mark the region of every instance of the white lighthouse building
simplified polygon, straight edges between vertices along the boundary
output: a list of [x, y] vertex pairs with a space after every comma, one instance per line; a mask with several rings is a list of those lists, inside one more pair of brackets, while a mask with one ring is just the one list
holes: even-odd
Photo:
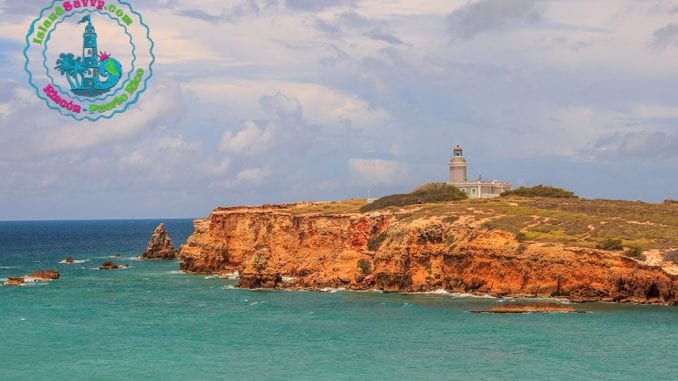
[[511, 183], [507, 182], [501, 182], [496, 180], [490, 181], [482, 181], [481, 179], [469, 181], [467, 177], [467, 162], [463, 155], [462, 149], [458, 144], [453, 151], [453, 155], [449, 163], [449, 177], [448, 184], [452, 185], [460, 189], [461, 191], [466, 193], [469, 198], [491, 198], [498, 197], [503, 192], [511, 189]]

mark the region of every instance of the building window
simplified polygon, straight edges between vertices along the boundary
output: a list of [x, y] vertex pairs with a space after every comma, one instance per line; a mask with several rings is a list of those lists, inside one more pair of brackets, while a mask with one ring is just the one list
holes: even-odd
[[477, 194], [477, 190], [476, 188], [472, 188], [471, 190], [471, 194], [472, 196], [476, 196]]

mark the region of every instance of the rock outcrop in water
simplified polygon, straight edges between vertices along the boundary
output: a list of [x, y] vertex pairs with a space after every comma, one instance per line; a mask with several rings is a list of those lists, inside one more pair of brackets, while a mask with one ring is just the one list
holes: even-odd
[[122, 268], [126, 268], [130, 267], [127, 264], [119, 265], [113, 262], [107, 261], [98, 267], [99, 270], [114, 270]]
[[475, 311], [470, 312], [477, 313], [513, 314], [536, 313], [583, 313], [583, 311], [576, 311], [573, 307], [566, 305], [554, 303], [535, 303], [529, 304], [512, 303], [508, 304], [500, 305], [489, 310]]
[[55, 280], [60, 278], [60, 274], [59, 271], [55, 270], [40, 270], [34, 272], [26, 278], [28, 278], [37, 281], [48, 281]]
[[164, 223], [162, 223], [156, 227], [145, 251], [141, 257], [142, 259], [157, 260], [171, 260], [176, 259], [176, 252], [173, 246], [170, 238], [167, 234]]
[[6, 286], [19, 286], [23, 285], [27, 283], [44, 282], [49, 282], [60, 278], [60, 273], [56, 270], [41, 270], [33, 272], [29, 275], [20, 277], [8, 277], [4, 284]]
[[194, 221], [194, 233], [181, 248], [179, 255], [181, 269], [186, 272], [210, 274], [240, 273], [240, 287], [308, 289], [341, 288], [360, 290], [378, 289], [387, 292], [419, 292], [445, 289], [450, 292], [529, 297], [562, 297], [577, 301], [606, 301], [644, 303], [677, 304], [678, 278], [659, 267], [646, 265], [615, 252], [577, 247], [566, 247], [560, 244], [517, 241], [514, 234], [483, 226], [479, 217], [454, 217], [432, 213], [417, 215], [406, 210], [365, 213], [347, 213], [301, 212], [299, 205], [267, 205], [259, 207], [217, 208], [206, 219]]

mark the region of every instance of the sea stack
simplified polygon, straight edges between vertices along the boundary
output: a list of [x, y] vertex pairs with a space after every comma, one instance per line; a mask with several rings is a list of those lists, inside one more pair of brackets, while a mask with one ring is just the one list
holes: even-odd
[[169, 236], [167, 235], [165, 227], [163, 223], [160, 223], [155, 229], [146, 249], [141, 258], [149, 260], [171, 260], [176, 259], [176, 252], [172, 244]]

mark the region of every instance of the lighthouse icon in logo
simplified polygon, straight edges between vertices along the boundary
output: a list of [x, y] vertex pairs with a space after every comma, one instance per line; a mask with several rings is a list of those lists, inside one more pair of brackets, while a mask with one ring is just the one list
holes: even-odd
[[122, 64], [108, 54], [98, 51], [97, 40], [97, 35], [94, 27], [91, 21], [91, 15], [85, 15], [78, 24], [87, 23], [83, 37], [83, 45], [82, 56], [76, 57], [71, 53], [61, 53], [57, 59], [55, 69], [68, 80], [73, 94], [90, 98], [96, 97], [109, 91], [118, 83], [122, 75]]

